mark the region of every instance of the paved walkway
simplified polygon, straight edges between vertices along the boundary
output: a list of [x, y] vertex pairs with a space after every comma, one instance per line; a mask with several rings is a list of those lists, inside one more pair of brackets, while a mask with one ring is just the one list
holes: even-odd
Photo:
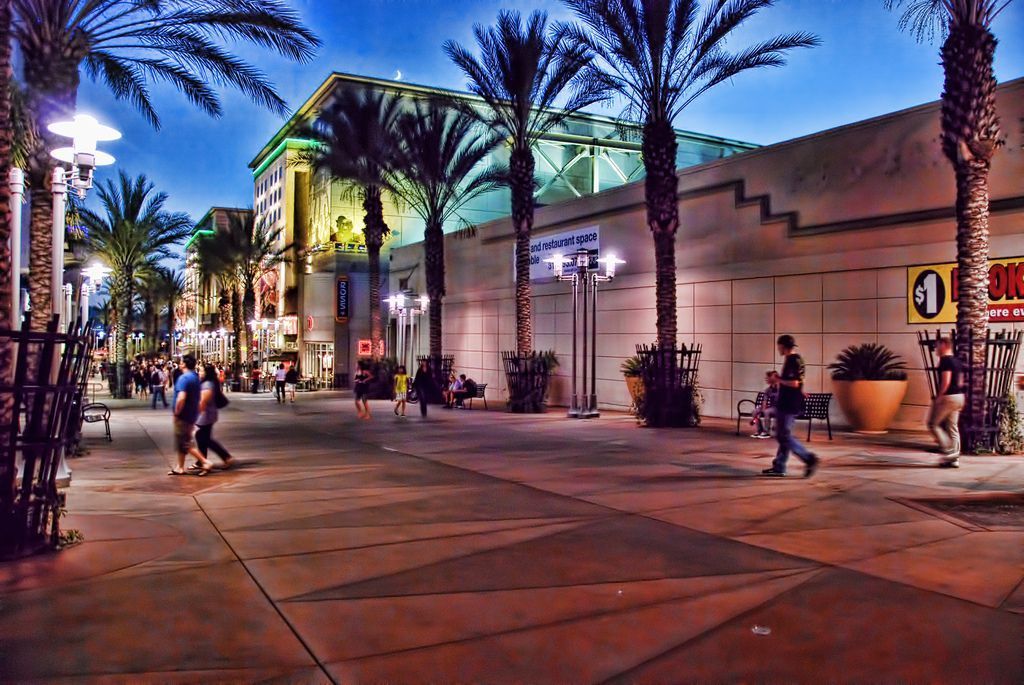
[[733, 436], [723, 421], [694, 432], [637, 429], [626, 416], [574, 423], [558, 413], [536, 416], [434, 410], [429, 420], [395, 418], [381, 402], [372, 421], [360, 422], [342, 395], [320, 392], [283, 407], [267, 396], [236, 396], [217, 431], [243, 462], [238, 468], [204, 477], [167, 478], [172, 433], [168, 416], [130, 402], [115, 411], [112, 446], [88, 426], [90, 455], [76, 460], [66, 528], [79, 528], [87, 541], [61, 553], [0, 565], [0, 682], [93, 683], [271, 682], [276, 683], [661, 683], [702, 682], [1019, 683], [1024, 681], [1024, 529], [982, 525], [942, 516], [913, 500], [1021, 492], [1024, 458], [967, 458], [959, 471], [940, 470], [912, 443], [923, 436], [814, 438], [825, 465], [814, 479], [763, 480], [755, 475], [770, 462], [771, 443]]

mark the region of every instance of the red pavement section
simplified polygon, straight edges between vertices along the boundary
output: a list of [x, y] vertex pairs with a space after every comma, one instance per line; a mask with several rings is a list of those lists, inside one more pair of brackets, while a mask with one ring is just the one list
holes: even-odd
[[320, 391], [283, 407], [264, 397], [235, 397], [216, 431], [241, 464], [205, 477], [168, 478], [172, 429], [167, 415], [130, 402], [115, 403], [113, 444], [88, 434], [89, 455], [75, 461], [66, 527], [79, 528], [86, 541], [60, 553], [0, 564], [0, 682], [21, 683], [1024, 683], [1024, 529], [990, 529], [938, 514], [914, 502], [1024, 490], [1024, 457], [964, 458], [960, 471], [938, 470], [912, 434], [813, 442], [825, 464], [816, 479], [764, 480], [757, 475], [771, 457], [771, 443], [733, 436], [722, 421], [684, 432], [639, 429], [623, 415], [576, 423], [554, 412], [533, 417], [481, 411], [435, 412], [427, 419], [397, 419], [382, 402], [372, 422], [357, 422], [347, 397]]

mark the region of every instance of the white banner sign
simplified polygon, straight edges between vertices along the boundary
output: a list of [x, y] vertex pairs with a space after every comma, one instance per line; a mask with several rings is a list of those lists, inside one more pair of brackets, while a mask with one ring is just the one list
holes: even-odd
[[[568, 256], [582, 248], [599, 252], [600, 244], [599, 226], [591, 226], [582, 229], [532, 238], [530, 248], [530, 277], [531, 281], [541, 280], [554, 278], [553, 265], [547, 261], [557, 254]], [[563, 274], [571, 274], [575, 272], [575, 266], [565, 265]]]

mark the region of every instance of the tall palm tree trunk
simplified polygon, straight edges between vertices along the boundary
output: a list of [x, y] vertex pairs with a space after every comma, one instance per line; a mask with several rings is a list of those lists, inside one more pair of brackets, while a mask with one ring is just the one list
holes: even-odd
[[435, 359], [440, 359], [443, 352], [443, 342], [442, 301], [445, 294], [445, 273], [444, 240], [442, 224], [439, 220], [429, 220], [426, 225], [424, 245], [425, 252], [426, 280], [427, 294], [430, 299], [429, 312], [429, 354]]
[[369, 186], [365, 188], [363, 201], [365, 220], [365, 236], [368, 260], [370, 329], [373, 357], [377, 359], [383, 334], [381, 307], [381, 283], [380, 254], [386, 230], [383, 212], [382, 193], [379, 187]]
[[678, 144], [671, 124], [665, 120], [644, 124], [642, 147], [646, 172], [645, 191], [648, 224], [654, 239], [655, 249], [656, 303], [656, 325], [658, 346], [665, 351], [675, 349], [677, 342], [677, 330], [675, 240], [679, 222], [678, 215], [678, 181], [676, 173], [676, 153]]
[[966, 24], [953, 26], [941, 50], [945, 76], [942, 110], [942, 140], [944, 152], [954, 167], [956, 178], [957, 257], [959, 280], [959, 297], [957, 307], [957, 331], [961, 359], [969, 367], [970, 404], [966, 409], [965, 449], [973, 452], [986, 422], [985, 410], [986, 394], [985, 349], [988, 326], [989, 195], [988, 184], [991, 160], [999, 143], [999, 123], [995, 106], [995, 89], [997, 84], [993, 69], [993, 61], [997, 42], [993, 34], [984, 27]]
[[[12, 308], [11, 293], [11, 279], [18, 277], [11, 273], [10, 235], [21, 227], [12, 226], [8, 178], [11, 165], [13, 130], [11, 118], [10, 86], [12, 75], [11, 52], [11, 0], [0, 0], [0, 329], [15, 329], [16, 318]], [[10, 339], [2, 339], [0, 343], [0, 382], [6, 383], [14, 381], [13, 346]], [[4, 439], [0, 444], [0, 484], [7, 484], [9, 476], [15, 465], [13, 455], [6, 449], [10, 442]], [[9, 393], [0, 398], [0, 425], [6, 426], [11, 424], [13, 409], [13, 396]], [[0, 497], [5, 502], [7, 497]]]
[[533, 349], [532, 320], [532, 308], [530, 274], [530, 241], [534, 217], [534, 180], [535, 162], [531, 149], [513, 149], [510, 160], [510, 184], [512, 199], [512, 216], [516, 240], [515, 252], [516, 274], [515, 302], [516, 310], [516, 339], [517, 351], [520, 356], [528, 355]]
[[242, 319], [242, 305], [237, 288], [233, 288], [231, 294], [231, 308], [232, 312], [231, 317], [234, 337], [233, 360], [234, 377], [238, 380], [242, 367], [242, 356], [243, 340], [242, 336], [245, 331], [246, 327]]
[[54, 167], [50, 151], [66, 144], [65, 140], [50, 132], [47, 127], [51, 123], [73, 117], [79, 80], [78, 58], [65, 62], [54, 60], [53, 64], [37, 63], [33, 60], [25, 60], [25, 78], [28, 89], [28, 105], [33, 114], [40, 133], [28, 162], [31, 192], [29, 275], [29, 286], [31, 306], [31, 329], [38, 331], [44, 330], [50, 318], [53, 305], [51, 300], [53, 219], [52, 204], [52, 171]]
[[117, 305], [117, 313], [115, 325], [115, 359], [117, 387], [115, 397], [126, 397], [125, 389], [127, 383], [128, 365], [128, 344], [129, 326], [131, 319], [132, 287], [133, 275], [128, 273], [114, 273], [115, 298]]
[[254, 286], [247, 284], [244, 288], [242, 303], [242, 315], [248, 343], [246, 350], [246, 362], [251, 365], [254, 359], [253, 335], [254, 331], [248, 324], [255, 319], [256, 300], [255, 297]]

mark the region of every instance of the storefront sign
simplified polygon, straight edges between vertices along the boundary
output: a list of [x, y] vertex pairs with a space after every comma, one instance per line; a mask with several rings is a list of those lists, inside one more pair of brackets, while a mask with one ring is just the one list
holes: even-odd
[[[956, 321], [959, 282], [957, 263], [908, 267], [908, 324], [952, 323]], [[1024, 322], [1024, 257], [990, 260], [989, 277], [989, 321], [994, 323], [1013, 322]]]
[[343, 276], [337, 278], [335, 294], [336, 298], [335, 318], [338, 323], [343, 323], [347, 322], [350, 316], [350, 297], [349, 282], [347, 277]]
[[[368, 339], [359, 339], [357, 345], [357, 356], [372, 356], [372, 341]], [[385, 342], [381, 340], [378, 346], [378, 352], [377, 356], [381, 357], [385, 357]]]
[[[600, 239], [599, 226], [592, 226], [586, 228], [533, 238], [530, 245], [530, 277], [531, 281], [554, 278], [553, 264], [546, 261], [550, 259], [557, 254], [567, 256], [584, 247], [595, 253], [600, 249]], [[568, 275], [575, 272], [575, 267], [566, 265], [563, 270], [564, 274]]]

